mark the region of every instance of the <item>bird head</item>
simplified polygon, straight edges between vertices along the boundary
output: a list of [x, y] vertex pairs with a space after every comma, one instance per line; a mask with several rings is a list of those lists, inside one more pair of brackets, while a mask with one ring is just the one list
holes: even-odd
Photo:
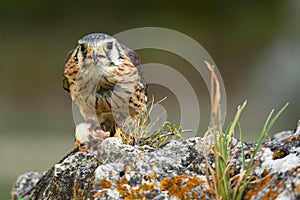
[[118, 66], [122, 64], [124, 59], [124, 52], [121, 46], [118, 41], [114, 38], [108, 35], [100, 33], [93, 33], [95, 34], [90, 34], [84, 37], [78, 41], [77, 54], [78, 61], [85, 62], [83, 63], [85, 66], [89, 65], [102, 66]]

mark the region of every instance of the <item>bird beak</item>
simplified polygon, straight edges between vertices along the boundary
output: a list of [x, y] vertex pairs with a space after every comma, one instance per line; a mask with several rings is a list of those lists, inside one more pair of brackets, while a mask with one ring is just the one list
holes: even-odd
[[95, 65], [98, 63], [101, 58], [105, 58], [105, 57], [102, 53], [100, 49], [93, 49], [92, 51], [92, 55], [93, 61]]

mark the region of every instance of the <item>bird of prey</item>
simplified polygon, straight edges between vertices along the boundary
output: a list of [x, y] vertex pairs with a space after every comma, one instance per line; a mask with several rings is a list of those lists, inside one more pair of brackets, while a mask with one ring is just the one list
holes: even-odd
[[[106, 132], [111, 136], [120, 136], [122, 124], [129, 117], [136, 119], [146, 111], [147, 97], [147, 86], [140, 65], [140, 60], [138, 56], [135, 52], [119, 42], [114, 37], [101, 33], [95, 33], [85, 36], [79, 40], [77, 45], [74, 49], [70, 51], [65, 62], [63, 87], [70, 95], [72, 99], [78, 106], [85, 121], [96, 123], [101, 130]], [[81, 144], [80, 138], [76, 138], [76, 145]]]

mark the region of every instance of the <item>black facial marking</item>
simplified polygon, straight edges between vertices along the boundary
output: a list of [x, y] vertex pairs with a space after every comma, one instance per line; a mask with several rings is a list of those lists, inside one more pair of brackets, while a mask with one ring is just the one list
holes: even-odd
[[107, 50], [112, 50], [113, 44], [112, 42], [108, 42], [106, 45]]
[[118, 47], [116, 44], [116, 48], [118, 49], [119, 59], [124, 59], [124, 57], [121, 53], [122, 50], [119, 48]]
[[83, 58], [86, 58], [87, 51], [86, 46], [86, 44], [81, 44], [80, 43], [79, 48], [82, 54]]
[[74, 62], [78, 62], [78, 46], [73, 52], [75, 51], [74, 57], [73, 58]]

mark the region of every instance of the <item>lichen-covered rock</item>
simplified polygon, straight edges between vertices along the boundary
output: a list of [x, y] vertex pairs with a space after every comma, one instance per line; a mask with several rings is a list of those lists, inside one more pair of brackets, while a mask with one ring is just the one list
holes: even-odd
[[278, 134], [270, 141], [265, 142], [264, 146], [261, 151], [262, 153], [261, 159], [261, 163], [255, 170], [255, 174], [260, 177], [254, 184], [249, 184], [248, 191], [245, 195], [246, 199], [278, 199], [282, 200], [287, 199], [300, 199], [300, 121], [299, 119], [296, 129], [293, 131], [286, 131]]
[[14, 200], [18, 200], [23, 196], [24, 196], [35, 187], [37, 183], [42, 177], [42, 175], [36, 172], [29, 172], [20, 176], [19, 176], [14, 187], [11, 192], [12, 199]]
[[[109, 138], [104, 140], [95, 151], [82, 152], [75, 149], [43, 175], [35, 173], [28, 173], [19, 177], [12, 191], [12, 199], [63, 199], [155, 199], [159, 200], [168, 199], [212, 199], [214, 196], [207, 183], [203, 144], [209, 144], [208, 138], [204, 139], [196, 136], [183, 142], [172, 141], [165, 145], [156, 149], [149, 146], [132, 146], [124, 144], [117, 138]], [[251, 176], [258, 177], [248, 185], [243, 197], [245, 199], [300, 199], [300, 127], [298, 123], [297, 130], [278, 134], [271, 140], [265, 142], [255, 158], [256, 167]], [[241, 154], [241, 142], [233, 139], [231, 153], [230, 175], [240, 174], [242, 165]], [[257, 144], [244, 143], [245, 156], [248, 162]], [[211, 152], [208, 156], [208, 162], [214, 168], [214, 156]]]

